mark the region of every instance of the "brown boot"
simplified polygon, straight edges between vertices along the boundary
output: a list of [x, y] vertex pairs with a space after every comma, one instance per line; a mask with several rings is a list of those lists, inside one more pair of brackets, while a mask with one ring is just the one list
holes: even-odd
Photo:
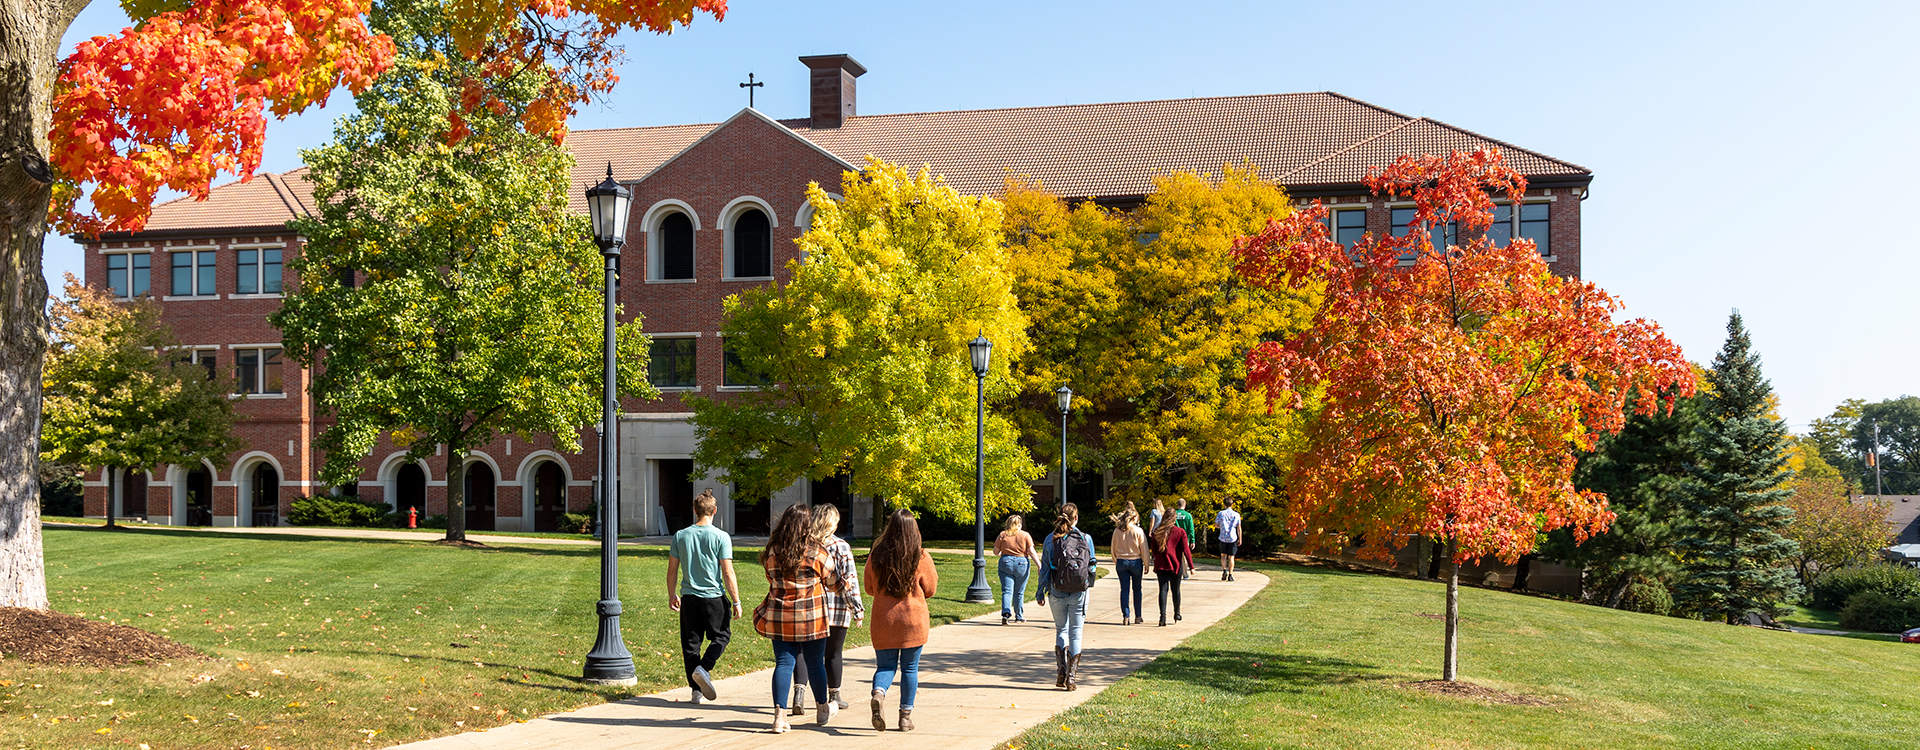
[[1077, 690], [1077, 685], [1075, 681], [1075, 676], [1078, 664], [1081, 658], [1081, 654], [1074, 654], [1067, 657], [1067, 662], [1064, 686], [1066, 690], [1072, 691]]
[[1066, 649], [1062, 647], [1055, 647], [1057, 668], [1056, 687], [1063, 688], [1066, 686], [1067, 674], [1067, 662]]
[[872, 727], [876, 730], [882, 731], [886, 728], [882, 712], [883, 703], [886, 693], [881, 690], [876, 689], [871, 692], [870, 701]]
[[908, 708], [902, 708], [899, 712], [899, 731], [912, 731], [914, 727], [911, 716], [912, 709]]

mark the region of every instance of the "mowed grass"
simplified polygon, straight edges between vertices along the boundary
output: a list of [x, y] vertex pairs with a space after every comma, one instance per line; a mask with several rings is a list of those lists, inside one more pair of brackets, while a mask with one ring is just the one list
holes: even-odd
[[[578, 682], [581, 660], [596, 636], [597, 547], [537, 545], [463, 549], [423, 542], [226, 534], [165, 530], [45, 529], [50, 596], [55, 610], [135, 626], [193, 645], [212, 659], [109, 668], [52, 667], [0, 660], [0, 748], [308, 748], [381, 746], [495, 726], [604, 701], [684, 686], [678, 643], [678, 615], [666, 606], [665, 548], [621, 548], [623, 629], [641, 681], [637, 688], [595, 689]], [[724, 677], [771, 666], [771, 646], [752, 629], [751, 610], [766, 592], [756, 550], [735, 548], [747, 616], [734, 622], [732, 643], [717, 672]], [[971, 573], [971, 559], [940, 555], [941, 593], [930, 605], [936, 625], [991, 610], [960, 602]], [[723, 697], [723, 701], [770, 706], [770, 690]], [[849, 634], [849, 646], [869, 641], [863, 627]]]
[[1427, 616], [1445, 611], [1443, 584], [1305, 568], [1259, 566], [1274, 582], [1237, 612], [1080, 706], [1029, 731], [1008, 746], [1025, 749], [1258, 748], [1920, 748], [1920, 692], [1910, 678], [1920, 670], [1920, 645], [1776, 632], [1631, 613], [1554, 600], [1476, 589], [1463, 589], [1461, 677], [1478, 685], [1545, 699], [1549, 706], [1499, 705], [1420, 692], [1401, 685], [1439, 677], [1443, 623]]

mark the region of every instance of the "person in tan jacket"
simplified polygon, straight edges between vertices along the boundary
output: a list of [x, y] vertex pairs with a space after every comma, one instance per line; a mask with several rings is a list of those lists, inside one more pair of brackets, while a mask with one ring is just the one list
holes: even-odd
[[1002, 589], [1002, 625], [1008, 624], [1009, 618], [1017, 622], [1026, 622], [1024, 615], [1024, 601], [1030, 573], [1033, 567], [1039, 564], [1039, 553], [1030, 535], [1023, 528], [1023, 518], [1017, 514], [1011, 514], [1006, 520], [1005, 530], [999, 534], [994, 545], [994, 553], [998, 558], [998, 571]]
[[1139, 516], [1132, 501], [1128, 501], [1124, 510], [1114, 517], [1116, 528], [1112, 535], [1110, 548], [1119, 583], [1123, 624], [1144, 624], [1143, 595], [1143, 578], [1146, 559], [1150, 556], [1146, 535], [1139, 525]]
[[871, 638], [877, 661], [870, 701], [874, 729], [886, 729], [881, 706], [898, 673], [901, 684], [898, 726], [901, 731], [913, 730], [911, 716], [918, 685], [918, 670], [922, 649], [929, 639], [930, 619], [927, 601], [937, 589], [938, 576], [931, 556], [924, 551], [916, 519], [910, 511], [901, 508], [888, 515], [887, 525], [873, 545], [863, 576], [863, 584], [874, 600], [870, 616]]

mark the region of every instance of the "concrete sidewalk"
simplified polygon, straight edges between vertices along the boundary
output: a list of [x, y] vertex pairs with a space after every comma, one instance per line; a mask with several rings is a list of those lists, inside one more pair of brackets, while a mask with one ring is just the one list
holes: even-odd
[[[1096, 695], [1102, 689], [1240, 607], [1269, 582], [1262, 574], [1242, 570], [1234, 583], [1220, 582], [1218, 569], [1201, 569], [1183, 585], [1183, 622], [1158, 628], [1154, 592], [1145, 596], [1149, 624], [1120, 626], [1117, 580], [1107, 576], [1093, 590], [1077, 692], [1054, 688], [1053, 629], [1047, 607], [1027, 604], [1028, 624], [1001, 626], [997, 613], [933, 629], [922, 661], [913, 733], [897, 733], [897, 683], [883, 712], [890, 730], [881, 733], [871, 729], [868, 702], [875, 654], [870, 646], [847, 651], [844, 696], [852, 706], [824, 727], [815, 724], [813, 710], [792, 718], [791, 733], [771, 735], [771, 669], [718, 681], [716, 704], [693, 705], [686, 687], [479, 732], [472, 732], [401, 746], [415, 750], [596, 750], [618, 748], [883, 748], [909, 743], [917, 750], [995, 748], [1033, 726]], [[735, 627], [751, 627], [750, 620], [738, 620]]]

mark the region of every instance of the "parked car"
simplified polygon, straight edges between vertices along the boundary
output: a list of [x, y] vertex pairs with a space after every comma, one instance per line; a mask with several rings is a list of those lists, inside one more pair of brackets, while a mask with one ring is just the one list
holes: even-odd
[[1899, 635], [1902, 643], [1920, 643], [1920, 628], [1916, 628], [1905, 631]]

